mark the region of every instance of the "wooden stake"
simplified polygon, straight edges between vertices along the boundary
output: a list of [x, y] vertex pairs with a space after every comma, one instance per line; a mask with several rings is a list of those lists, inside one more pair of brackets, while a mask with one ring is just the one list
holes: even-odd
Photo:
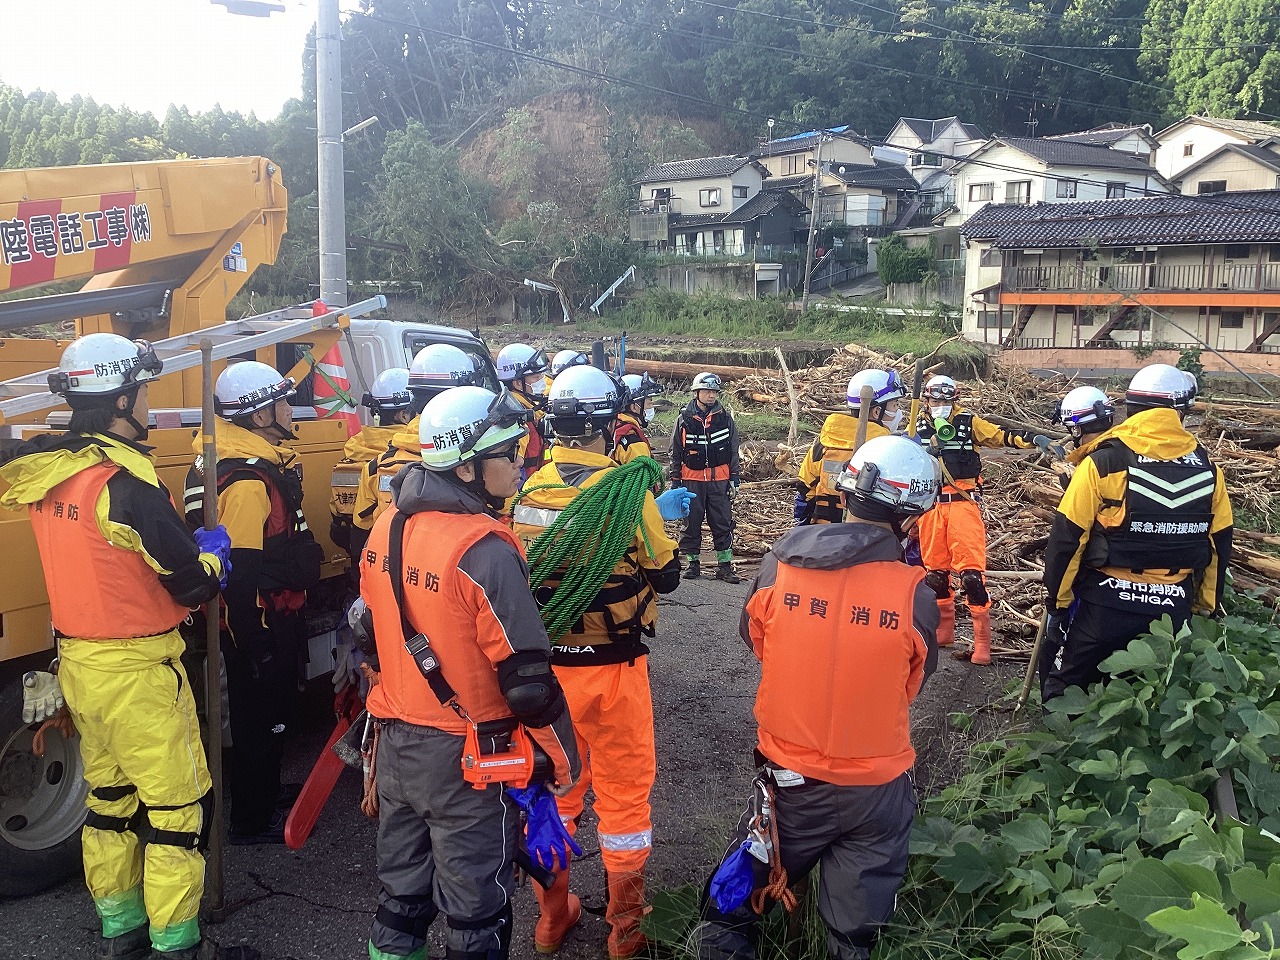
[[[220, 599], [216, 597], [204, 605], [206, 629], [206, 692], [208, 727], [208, 763], [214, 798], [209, 835], [206, 884], [210, 912], [215, 915], [223, 911], [225, 898], [222, 775], [222, 717], [220, 631]], [[202, 413], [201, 426], [203, 482], [203, 525], [206, 530], [213, 530], [218, 524], [217, 451], [215, 440], [216, 423], [214, 401], [214, 381], [212, 369], [212, 341], [206, 338], [199, 343], [202, 356]]]

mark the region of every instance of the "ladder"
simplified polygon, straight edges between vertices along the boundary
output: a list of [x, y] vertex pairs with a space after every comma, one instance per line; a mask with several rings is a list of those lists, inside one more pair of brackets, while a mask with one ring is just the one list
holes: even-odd
[[[218, 361], [279, 343], [320, 330], [338, 328], [340, 317], [356, 318], [386, 307], [386, 297], [379, 295], [346, 307], [333, 309], [321, 316], [313, 316], [311, 305], [294, 306], [198, 330], [153, 342], [152, 346], [164, 366], [162, 375], [198, 368], [203, 363], [199, 349], [202, 341], [207, 339], [213, 344], [212, 359]], [[14, 418], [57, 407], [65, 403], [63, 398], [49, 391], [48, 378], [57, 368], [37, 372], [0, 382], [0, 425]]]
[[636, 271], [635, 265], [632, 265], [620, 276], [616, 279], [613, 283], [589, 308], [591, 312], [599, 314], [599, 308], [609, 297], [613, 295], [622, 284], [629, 279], [634, 279]]

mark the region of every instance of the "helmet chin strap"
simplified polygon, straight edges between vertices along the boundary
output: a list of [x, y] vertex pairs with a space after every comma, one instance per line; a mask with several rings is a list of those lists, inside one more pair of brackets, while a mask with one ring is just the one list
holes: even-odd
[[133, 416], [139, 391], [133, 388], [124, 395], [128, 397], [128, 406], [122, 411], [116, 408], [120, 418], [125, 420], [135, 431], [137, 440], [144, 441], [149, 437], [149, 425], [143, 425]]

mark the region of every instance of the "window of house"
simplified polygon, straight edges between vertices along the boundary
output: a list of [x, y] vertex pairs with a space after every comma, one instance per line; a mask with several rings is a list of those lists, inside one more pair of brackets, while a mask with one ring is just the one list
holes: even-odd
[[656, 200], [670, 200], [672, 195], [672, 188], [651, 188], [651, 199]]
[[977, 325], [979, 329], [995, 329], [1001, 327], [1001, 311], [979, 311], [977, 319]]
[[942, 246], [942, 254], [941, 259], [947, 260], [955, 258], [955, 249], [953, 244], [949, 243], [944, 243]]
[[1014, 181], [1006, 182], [1005, 198], [1005, 202], [1011, 204], [1029, 204], [1030, 200], [1031, 181], [1027, 180], [1025, 181]]
[[914, 168], [916, 166], [931, 167], [940, 167], [942, 162], [940, 155], [933, 153], [920, 153], [911, 155], [911, 164]]
[[707, 188], [699, 190], [699, 202], [701, 207], [711, 207], [720, 205], [721, 201], [721, 190], [718, 188]]
[[1056, 197], [1065, 199], [1077, 197], [1077, 193], [1078, 181], [1073, 179], [1058, 179], [1056, 187]]
[[985, 202], [993, 199], [994, 191], [994, 183], [977, 183], [969, 185], [969, 202]]
[[783, 157], [782, 162], [783, 174], [784, 176], [800, 174], [806, 172], [805, 154], [791, 154]]
[[1251, 252], [1251, 248], [1249, 244], [1228, 244], [1225, 248], [1225, 255], [1226, 259], [1249, 259]]
[[736, 199], [746, 199], [748, 195], [748, 187], [744, 185], [743, 186], [735, 185], [733, 188], [733, 197]]
[[1213, 180], [1211, 181], [1199, 181], [1196, 192], [1200, 195], [1225, 192], [1227, 188], [1227, 180]]
[[1269, 244], [1268, 259], [1271, 262], [1280, 262], [1280, 244]]
[[1095, 316], [1092, 309], [1081, 309], [1079, 314], [1078, 325], [1082, 327], [1087, 326], [1094, 326], [1095, 322]]
[[1107, 182], [1106, 187], [1106, 198], [1111, 199], [1124, 198], [1126, 195], [1126, 184], [1123, 182]]
[[1221, 312], [1220, 329], [1243, 329], [1244, 325], [1244, 316], [1245, 312], [1242, 310], [1224, 310]]
[[1001, 251], [992, 247], [989, 247], [981, 251], [980, 260], [981, 267], [998, 267], [1002, 265], [1002, 258]]
[[1192, 157], [1194, 150], [1194, 144], [1188, 142], [1183, 145], [1183, 157]]

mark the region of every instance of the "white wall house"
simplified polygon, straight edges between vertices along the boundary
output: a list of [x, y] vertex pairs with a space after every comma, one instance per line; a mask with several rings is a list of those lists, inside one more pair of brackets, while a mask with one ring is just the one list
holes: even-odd
[[1040, 203], [1068, 203], [1085, 200], [1115, 199], [1173, 192], [1169, 183], [1159, 176], [1154, 168], [1137, 157], [1105, 147], [1046, 138], [1000, 138], [990, 140], [956, 166], [956, 212], [946, 221], [949, 226], [962, 224], [990, 203], [1029, 205]]
[[1180, 172], [1178, 184], [1183, 194], [1196, 195], [1280, 188], [1280, 136], [1257, 144], [1227, 144]]
[[670, 162], [649, 167], [638, 180], [640, 208], [666, 206], [670, 212], [686, 214], [709, 213], [731, 213], [760, 191], [768, 171], [750, 157], [741, 155], [723, 155]]
[[906, 156], [905, 164], [917, 181], [922, 184], [938, 170], [950, 169], [955, 163], [954, 157], [966, 156], [985, 142], [985, 134], [977, 127], [953, 116], [939, 119], [900, 118], [886, 138], [886, 142]]
[[1135, 125], [1111, 123], [1087, 130], [1049, 136], [1044, 139], [1049, 139], [1095, 146], [1101, 146], [1123, 153], [1130, 154], [1153, 165], [1160, 145], [1149, 124]]
[[1187, 116], [1158, 132], [1156, 138], [1160, 145], [1155, 161], [1158, 172], [1170, 181], [1178, 179], [1187, 168], [1198, 163], [1228, 144], [1256, 144], [1280, 135], [1280, 126], [1258, 121], [1240, 120], [1199, 116]]

